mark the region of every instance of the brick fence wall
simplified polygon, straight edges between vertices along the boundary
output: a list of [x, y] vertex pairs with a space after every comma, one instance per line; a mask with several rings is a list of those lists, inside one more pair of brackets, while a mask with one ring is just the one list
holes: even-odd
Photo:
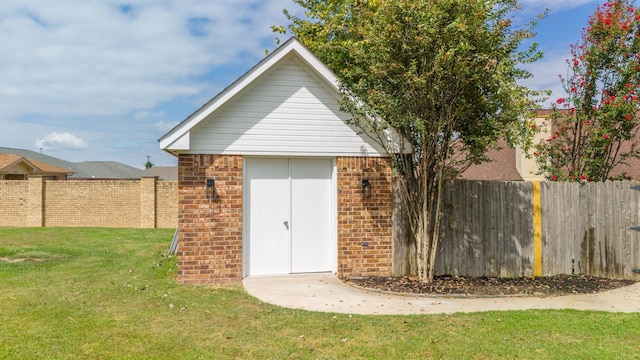
[[109, 227], [132, 228], [176, 228], [178, 212], [177, 197], [177, 181], [160, 181], [154, 177], [137, 180], [45, 180], [39, 177], [32, 177], [26, 181], [0, 181], [0, 226], [35, 227], [47, 226], [54, 227]]
[[28, 217], [29, 211], [28, 207], [29, 199], [29, 183], [26, 181], [0, 181], [0, 225], [5, 226], [28, 226]]

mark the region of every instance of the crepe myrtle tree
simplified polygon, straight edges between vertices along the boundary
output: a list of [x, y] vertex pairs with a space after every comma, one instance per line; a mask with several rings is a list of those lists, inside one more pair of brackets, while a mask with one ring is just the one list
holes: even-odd
[[[537, 18], [525, 24], [514, 25], [514, 14], [520, 8], [516, 0], [438, 0], [426, 1], [404, 0], [292, 0], [305, 9], [305, 17], [298, 17], [284, 11], [290, 24], [273, 28], [277, 32], [294, 35], [335, 72], [340, 82], [343, 98], [342, 109], [352, 115], [352, 121], [387, 148], [394, 162], [394, 169], [400, 177], [404, 194], [408, 201], [409, 241], [416, 249], [415, 267], [409, 271], [424, 281], [432, 281], [439, 236], [443, 183], [471, 164], [487, 160], [485, 154], [503, 136], [511, 144], [529, 145], [533, 133], [531, 109], [535, 107], [533, 99], [538, 94], [519, 84], [518, 80], [530, 77], [519, 65], [537, 60], [541, 56], [534, 43], [521, 51], [522, 42], [532, 38]], [[394, 142], [402, 148], [394, 148], [386, 138], [389, 128], [405, 140]]]
[[[568, 61], [569, 68], [567, 79], [561, 77], [567, 96], [556, 100], [546, 125], [550, 130], [550, 137], [536, 146], [535, 156], [541, 173], [551, 181], [604, 181], [610, 178], [617, 165], [626, 164], [628, 159], [640, 157], [638, 144], [640, 77], [640, 9], [634, 6], [634, 1], [618, 0], [605, 3], [597, 8], [589, 18], [587, 27], [583, 29], [581, 39], [571, 47], [571, 57]], [[617, 178], [626, 176], [618, 173]]]

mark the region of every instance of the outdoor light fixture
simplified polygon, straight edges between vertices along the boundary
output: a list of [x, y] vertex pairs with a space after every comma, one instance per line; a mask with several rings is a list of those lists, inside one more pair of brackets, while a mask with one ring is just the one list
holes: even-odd
[[362, 194], [363, 198], [370, 198], [371, 196], [371, 185], [368, 179], [362, 179]]
[[206, 179], [206, 199], [209, 200], [214, 200], [215, 198], [215, 183], [214, 179], [210, 178], [208, 179]]

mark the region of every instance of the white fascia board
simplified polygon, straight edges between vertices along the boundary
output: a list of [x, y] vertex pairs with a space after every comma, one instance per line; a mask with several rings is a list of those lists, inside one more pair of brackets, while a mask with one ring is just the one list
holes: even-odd
[[170, 143], [165, 139], [160, 141], [160, 145], [161, 149], [168, 151], [188, 151], [190, 148], [190, 131], [179, 137], [174, 141]]
[[228, 102], [235, 96], [248, 87], [261, 76], [288, 55], [293, 52], [297, 53], [299, 57], [309, 64], [309, 66], [337, 90], [339, 89], [337, 79], [329, 69], [295, 38], [291, 38], [281, 46], [246, 73], [236, 81], [217, 95], [182, 122], [159, 139], [161, 149], [166, 149], [174, 143], [207, 117]]
[[[318, 152], [317, 151], [311, 152], [287, 151], [240, 151], [242, 152], [234, 151], [171, 151], [172, 154], [196, 154], [219, 155], [234, 155], [258, 157], [286, 157], [309, 158], [318, 158], [353, 157], [363, 156], [362, 152], [352, 152], [348, 153], [344, 152], [330, 152], [326, 151]], [[386, 158], [390, 156], [383, 152], [373, 152], [368, 154], [365, 156], [372, 158]]]

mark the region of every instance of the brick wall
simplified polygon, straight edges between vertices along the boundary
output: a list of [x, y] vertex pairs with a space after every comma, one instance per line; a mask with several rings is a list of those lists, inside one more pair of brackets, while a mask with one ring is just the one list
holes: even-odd
[[[179, 245], [178, 254], [179, 264], [178, 281], [182, 283], [197, 284], [216, 282], [239, 282], [242, 276], [242, 156], [202, 155], [179, 155], [179, 185], [178, 190], [179, 222]], [[213, 178], [215, 182], [215, 200], [206, 200], [205, 183], [207, 178]]]
[[[380, 158], [344, 157], [337, 159], [338, 199], [338, 275], [346, 277], [371, 276], [391, 276], [392, 264], [392, 177], [391, 164], [388, 159]], [[371, 185], [371, 198], [362, 198], [362, 178], [367, 178]]]
[[22, 224], [19, 226], [26, 226], [29, 211], [28, 200], [28, 182], [25, 181], [4, 180], [0, 182], [0, 226], [17, 226], [14, 224]]
[[177, 226], [177, 182], [159, 181], [155, 178], [144, 178], [140, 180], [45, 180], [39, 177], [31, 177], [27, 181], [0, 181], [0, 226], [36, 227], [43, 226], [76, 227], [107, 227], [146, 228], [161, 227], [172, 228]]
[[[106, 227], [137, 228], [141, 227], [140, 188], [140, 180], [70, 180], [54, 181], [45, 181], [44, 210], [44, 225], [54, 227], [58, 226], [79, 227], [83, 226], [94, 227]], [[144, 216], [154, 216], [147, 214]]]
[[156, 188], [156, 227], [161, 228], [176, 228], [178, 219], [178, 181], [158, 181]]

